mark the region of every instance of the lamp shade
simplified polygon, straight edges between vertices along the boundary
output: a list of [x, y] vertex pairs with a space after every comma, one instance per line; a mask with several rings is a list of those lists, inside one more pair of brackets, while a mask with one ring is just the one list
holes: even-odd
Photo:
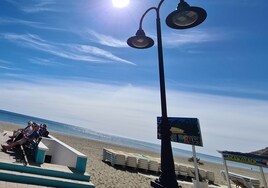
[[166, 24], [170, 27], [176, 29], [185, 29], [194, 27], [200, 24], [206, 19], [207, 15], [206, 11], [203, 9], [199, 7], [193, 7], [183, 1], [181, 1], [178, 5], [176, 10], [169, 14], [167, 18], [166, 19]]
[[153, 38], [152, 40], [151, 38], [146, 36], [144, 31], [141, 29], [139, 29], [136, 34], [136, 36], [131, 37], [127, 40], [127, 44], [131, 47], [139, 49], [144, 49], [152, 47], [154, 44]]

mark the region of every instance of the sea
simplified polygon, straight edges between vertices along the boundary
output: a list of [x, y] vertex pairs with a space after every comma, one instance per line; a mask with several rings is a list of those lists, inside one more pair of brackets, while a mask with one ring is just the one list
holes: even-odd
[[[69, 135], [81, 137], [93, 140], [116, 144], [133, 148], [141, 149], [160, 153], [160, 149], [161, 149], [160, 145], [152, 143], [131, 139], [102, 133], [92, 130], [85, 128], [67, 124], [45, 119], [37, 117], [30, 116], [4, 110], [0, 110], [0, 122], [7, 123], [15, 124], [19, 126], [25, 127], [28, 121], [33, 121], [39, 123], [46, 123], [49, 127], [49, 131]], [[200, 153], [197, 153], [197, 157], [201, 159], [201, 161], [206, 161], [218, 164], [223, 164], [223, 159], [219, 157], [214, 156]], [[259, 171], [259, 167], [245, 164], [228, 161], [228, 166], [232, 166], [246, 169], [250, 170]], [[189, 158], [193, 156], [192, 151], [183, 150], [178, 148], [173, 148], [173, 155], [183, 157]], [[268, 172], [268, 170], [264, 169], [265, 172]]]

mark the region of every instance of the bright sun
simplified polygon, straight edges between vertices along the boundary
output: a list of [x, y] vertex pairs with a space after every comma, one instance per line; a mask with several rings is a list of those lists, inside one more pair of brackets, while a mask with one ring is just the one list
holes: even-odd
[[113, 6], [118, 8], [122, 8], [127, 6], [129, 4], [129, 0], [112, 0]]

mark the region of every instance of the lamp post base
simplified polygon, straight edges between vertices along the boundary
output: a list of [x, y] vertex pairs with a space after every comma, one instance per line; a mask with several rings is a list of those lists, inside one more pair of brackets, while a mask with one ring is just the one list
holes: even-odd
[[151, 181], [151, 187], [154, 188], [182, 188], [182, 186], [177, 184], [178, 185], [172, 185], [174, 186], [170, 185], [166, 185], [166, 186], [161, 184], [161, 182], [157, 179], [153, 181]]
[[157, 178], [155, 181], [151, 181], [151, 187], [154, 188], [164, 188], [164, 186], [160, 184], [159, 180]]

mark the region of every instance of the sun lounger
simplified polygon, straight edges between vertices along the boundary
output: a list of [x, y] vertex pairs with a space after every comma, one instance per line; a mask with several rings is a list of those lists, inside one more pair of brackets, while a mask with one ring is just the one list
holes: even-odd
[[[198, 167], [199, 175], [199, 179], [204, 179], [202, 180], [206, 179], [206, 174], [207, 176], [206, 171], [206, 170], [199, 168]], [[195, 171], [194, 167], [190, 166], [188, 168], [188, 176], [192, 177], [190, 178], [195, 178]]]
[[[150, 161], [148, 157], [137, 153], [128, 153], [120, 151], [116, 151], [111, 149], [103, 148], [103, 161], [108, 162], [113, 166], [116, 165], [120, 165], [124, 167], [126, 166], [134, 168], [136, 168], [147, 171], [149, 170], [149, 161]], [[152, 162], [151, 166], [151, 170], [154, 171], [156, 167], [155, 167]]]
[[137, 158], [134, 154], [130, 153], [127, 153], [126, 156], [126, 166], [128, 167], [137, 168], [138, 162]]
[[174, 163], [175, 173], [177, 175], [179, 175], [179, 163]]
[[148, 170], [151, 171], [155, 172], [156, 173], [160, 172], [160, 165], [161, 167], [160, 159], [156, 158], [149, 158], [149, 163]]
[[208, 171], [206, 173], [206, 178], [208, 181], [208, 183], [214, 184], [215, 181], [215, 177], [214, 172]]
[[138, 168], [142, 170], [148, 171], [149, 167], [149, 160], [141, 155], [139, 155], [138, 162]]
[[199, 175], [200, 177], [198, 178], [205, 180], [207, 179], [207, 171], [203, 169], [199, 168]]
[[[250, 188], [254, 187], [255, 188], [259, 188], [260, 186], [260, 180], [258, 179], [253, 178], [245, 176], [239, 174], [231, 173], [233, 172], [228, 172], [228, 176], [231, 181], [237, 186], [244, 188]], [[224, 172], [222, 169], [221, 174], [225, 180], [227, 180], [225, 170]]]
[[112, 166], [117, 165], [119, 165], [125, 167], [126, 163], [126, 156], [123, 152], [117, 151], [116, 151], [109, 149], [103, 148], [103, 161], [107, 161], [111, 163]]
[[185, 176], [185, 177], [188, 176], [188, 166], [185, 165], [180, 163], [175, 163], [175, 173], [176, 175]]

